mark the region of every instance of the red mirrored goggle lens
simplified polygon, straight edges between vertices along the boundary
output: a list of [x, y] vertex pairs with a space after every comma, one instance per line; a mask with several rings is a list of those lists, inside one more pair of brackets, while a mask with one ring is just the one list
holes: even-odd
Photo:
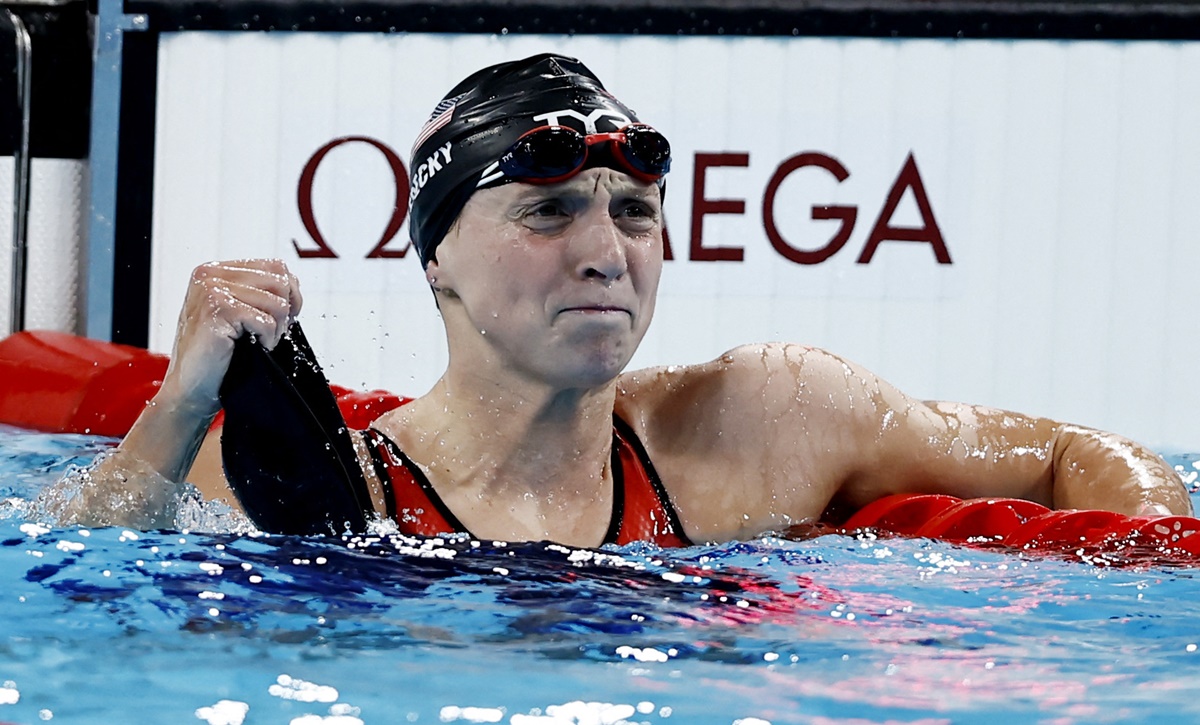
[[670, 166], [670, 146], [665, 136], [647, 125], [635, 124], [614, 133], [585, 135], [568, 127], [550, 126], [535, 129], [525, 134], [515, 142], [499, 161], [499, 169], [507, 178], [533, 183], [551, 183], [567, 179], [583, 169], [589, 158], [591, 147], [607, 143], [612, 156], [625, 171], [644, 181], [656, 181], [666, 174]]

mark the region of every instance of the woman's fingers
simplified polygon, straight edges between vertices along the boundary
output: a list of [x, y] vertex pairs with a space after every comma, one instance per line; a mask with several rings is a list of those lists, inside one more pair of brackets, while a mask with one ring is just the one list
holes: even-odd
[[299, 279], [293, 274], [289, 273], [288, 298], [291, 304], [291, 317], [294, 319], [298, 314], [303, 304], [303, 300], [300, 289]]
[[254, 334], [268, 350], [274, 348], [298, 312], [302, 300], [297, 279], [281, 260], [235, 260], [201, 265], [194, 270], [179, 322], [172, 359], [172, 388], [184, 398], [210, 401], [205, 405], [215, 405], [217, 390], [228, 366], [235, 340], [246, 334]]
[[273, 348], [296, 315], [302, 302], [298, 281], [280, 260], [241, 260], [239, 261], [210, 263], [197, 268], [193, 276], [193, 293], [200, 308], [197, 323], [207, 323], [227, 337], [232, 331], [231, 341], [247, 331], [256, 335], [268, 349]]
[[268, 349], [273, 349], [288, 327], [294, 315], [293, 305], [288, 298], [264, 289], [239, 283], [229, 283], [221, 288], [221, 293], [226, 297], [216, 313], [230, 323], [231, 339], [236, 339], [246, 333], [251, 333]]

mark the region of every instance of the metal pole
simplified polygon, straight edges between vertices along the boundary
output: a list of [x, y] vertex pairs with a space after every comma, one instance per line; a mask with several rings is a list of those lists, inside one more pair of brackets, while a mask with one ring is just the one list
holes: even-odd
[[125, 32], [146, 30], [147, 18], [143, 15], [127, 15], [123, 13], [124, 0], [97, 0], [97, 9], [93, 74], [89, 162], [90, 215], [87, 242], [85, 307], [87, 336], [99, 340], [111, 340], [113, 315], [113, 279], [115, 271], [115, 221], [117, 201], [117, 180], [123, 39]]
[[31, 38], [22, 19], [6, 7], [5, 14], [14, 28], [16, 48], [17, 109], [21, 118], [18, 138], [14, 150], [14, 198], [13, 221], [12, 276], [12, 291], [10, 309], [10, 332], [19, 332], [25, 328], [25, 292], [27, 268], [27, 233], [29, 210], [30, 152], [30, 104], [32, 69], [32, 55]]

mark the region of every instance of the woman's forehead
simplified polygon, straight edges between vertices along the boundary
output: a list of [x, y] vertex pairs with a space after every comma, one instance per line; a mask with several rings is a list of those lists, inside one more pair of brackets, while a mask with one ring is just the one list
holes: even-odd
[[603, 191], [612, 196], [619, 195], [650, 199], [659, 197], [658, 184], [639, 180], [621, 171], [604, 167], [586, 169], [567, 180], [550, 184], [534, 184], [522, 182], [516, 182], [478, 191], [471, 198], [502, 203], [562, 196], [584, 197], [597, 195]]

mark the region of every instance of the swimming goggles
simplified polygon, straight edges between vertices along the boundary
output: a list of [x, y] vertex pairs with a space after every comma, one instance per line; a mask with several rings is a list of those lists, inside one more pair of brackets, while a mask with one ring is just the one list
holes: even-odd
[[548, 184], [566, 180], [585, 168], [593, 152], [599, 150], [610, 155], [617, 168], [644, 182], [659, 181], [670, 169], [670, 144], [662, 133], [645, 124], [633, 124], [611, 133], [584, 134], [565, 126], [544, 126], [525, 133], [502, 155], [499, 161], [485, 171], [479, 183], [480, 187], [502, 181], [518, 181], [537, 184]]

